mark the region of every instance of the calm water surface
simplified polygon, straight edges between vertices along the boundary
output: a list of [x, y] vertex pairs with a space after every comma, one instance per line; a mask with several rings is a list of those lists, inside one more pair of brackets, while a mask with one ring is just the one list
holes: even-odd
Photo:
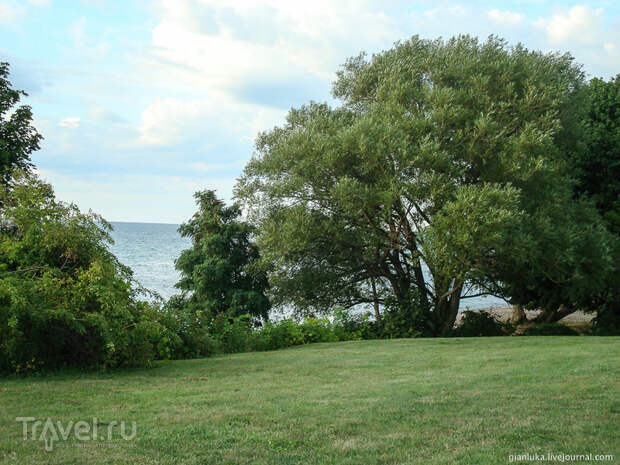
[[191, 241], [187, 238], [181, 237], [177, 230], [179, 225], [168, 224], [112, 222], [113, 229], [112, 237], [115, 242], [111, 249], [121, 262], [133, 269], [135, 279], [145, 287], [158, 293], [165, 299], [179, 292], [173, 286], [181, 277], [174, 266], [174, 261], [183, 250], [190, 247]]

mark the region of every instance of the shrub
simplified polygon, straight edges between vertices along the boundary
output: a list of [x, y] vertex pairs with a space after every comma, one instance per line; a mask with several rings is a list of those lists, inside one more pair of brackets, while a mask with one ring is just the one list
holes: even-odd
[[217, 351], [225, 353], [236, 353], [250, 350], [251, 346], [250, 342], [252, 337], [252, 317], [248, 314], [237, 316], [231, 316], [224, 313], [220, 313], [212, 321], [210, 327], [211, 333], [217, 343]]
[[339, 307], [334, 310], [333, 319], [333, 323], [334, 333], [339, 341], [369, 339], [374, 339], [378, 337], [377, 330], [377, 322], [370, 321], [370, 313], [356, 314], [352, 314], [351, 311], [342, 307]]
[[331, 324], [329, 320], [325, 318], [306, 318], [300, 327], [304, 343], [325, 342], [334, 342], [338, 340], [337, 336], [335, 335]]
[[380, 336], [384, 338], [400, 338], [423, 337], [429, 337], [433, 336], [438, 325], [434, 314], [423, 307], [420, 301], [418, 291], [412, 290], [408, 299], [403, 300], [399, 300], [392, 298], [387, 299], [382, 319], [379, 323], [380, 329], [379, 328]]
[[166, 302], [161, 313], [160, 317], [166, 321], [165, 326], [176, 336], [175, 340], [179, 342], [173, 346], [173, 352], [171, 358], [190, 358], [210, 356], [217, 351], [218, 341], [208, 332], [209, 321], [206, 316], [199, 312], [189, 310], [184, 300], [181, 296], [174, 296]]
[[269, 322], [265, 323], [264, 327], [257, 331], [253, 334], [252, 347], [253, 350], [274, 350], [302, 344], [304, 343], [304, 338], [300, 326], [291, 319], [285, 319], [278, 322]]
[[559, 323], [540, 323], [536, 324], [533, 324], [524, 328], [521, 334], [525, 336], [541, 336], [564, 335], [579, 335], [579, 333], [567, 326], [563, 324]]
[[0, 187], [0, 224], [11, 226], [0, 228], [0, 371], [33, 370], [66, 366], [95, 367], [148, 364], [153, 359], [168, 356], [179, 341], [168, 330], [155, 305], [138, 300], [139, 291], [132, 287], [132, 271], [121, 264], [108, 250], [110, 226], [99, 215], [81, 213], [76, 206], [57, 201], [50, 186], [35, 178], [21, 175], [16, 177], [12, 191]]
[[[605, 300], [596, 307], [596, 315], [592, 322], [594, 333], [600, 335], [620, 335], [620, 283], [616, 278], [616, 282], [612, 285], [615, 286], [609, 291], [605, 297]], [[616, 259], [620, 260], [620, 254], [618, 254]]]
[[593, 321], [593, 325], [594, 333], [598, 335], [620, 335], [620, 312], [617, 308], [615, 311], [602, 311], [597, 314]]
[[465, 311], [460, 324], [454, 331], [454, 336], [465, 337], [490, 336], [501, 336], [506, 335], [505, 329], [505, 325], [496, 319], [496, 317], [485, 311]]

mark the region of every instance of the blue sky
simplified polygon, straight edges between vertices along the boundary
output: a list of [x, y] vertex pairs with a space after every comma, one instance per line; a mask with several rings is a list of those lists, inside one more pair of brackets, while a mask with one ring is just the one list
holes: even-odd
[[112, 221], [182, 222], [194, 213], [193, 191], [206, 188], [216, 189], [219, 195], [230, 200], [235, 180], [252, 153], [255, 135], [282, 122], [288, 108], [310, 101], [330, 101], [330, 86], [340, 63], [363, 50], [371, 53], [387, 49], [397, 40], [416, 34], [429, 38], [467, 33], [484, 38], [492, 33], [537, 50], [571, 52], [589, 76], [607, 78], [620, 72], [620, 1], [577, 2], [525, 0], [517, 1], [399, 1], [187, 0], [136, 1], [87, 0], [0, 0], [0, 60], [10, 62], [14, 87], [28, 91], [26, 102], [33, 107], [36, 126], [45, 138], [41, 150], [32, 157], [42, 177], [53, 184], [59, 199], [76, 202], [83, 210], [92, 209]]

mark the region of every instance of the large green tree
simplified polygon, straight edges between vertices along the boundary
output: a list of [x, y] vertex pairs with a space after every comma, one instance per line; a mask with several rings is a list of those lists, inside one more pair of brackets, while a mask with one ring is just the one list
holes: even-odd
[[25, 92], [13, 89], [9, 79], [9, 63], [1, 62], [0, 67], [0, 184], [5, 185], [9, 184], [13, 170], [18, 169], [23, 171], [31, 169], [30, 154], [39, 149], [39, 144], [42, 137], [32, 125], [32, 115], [31, 108], [26, 105], [18, 106], [21, 97], [28, 96]]
[[182, 290], [184, 294], [173, 299], [174, 305], [195, 311], [208, 318], [212, 318], [219, 314], [238, 316], [247, 314], [260, 319], [267, 320], [270, 303], [264, 293], [268, 285], [266, 274], [255, 266], [259, 255], [257, 247], [251, 240], [253, 229], [250, 225], [240, 219], [241, 211], [237, 205], [227, 206], [219, 199], [211, 189], [194, 194], [199, 209], [190, 220], [180, 226], [179, 232], [192, 240], [192, 247], [182, 252], [175, 265], [182, 275], [176, 287]]
[[[289, 111], [286, 124], [258, 136], [255, 155], [247, 166], [236, 190], [259, 229], [258, 239], [277, 303], [289, 303], [300, 309], [326, 309], [335, 304], [383, 303], [396, 300], [400, 306], [414, 305], [422, 313], [436, 335], [451, 331], [461, 300], [486, 289], [509, 298], [506, 291], [521, 291], [534, 283], [534, 278], [519, 282], [520, 277], [506, 270], [538, 267], [551, 283], [568, 277], [556, 275], [567, 261], [554, 257], [546, 270], [547, 262], [527, 263], [544, 249], [536, 236], [542, 230], [558, 250], [564, 234], [553, 232], [570, 222], [555, 225], [542, 215], [533, 215], [543, 204], [551, 208], [571, 200], [571, 189], [562, 162], [564, 152], [576, 150], [579, 138], [580, 98], [585, 76], [569, 55], [547, 54], [509, 45], [493, 36], [483, 43], [467, 35], [447, 40], [425, 40], [415, 37], [369, 59], [363, 54], [348, 61], [339, 72], [332, 94], [342, 102], [336, 108], [314, 103]], [[488, 277], [490, 268], [495, 279], [515, 279], [511, 286], [499, 286]], [[515, 298], [523, 305], [535, 299], [523, 291]]]

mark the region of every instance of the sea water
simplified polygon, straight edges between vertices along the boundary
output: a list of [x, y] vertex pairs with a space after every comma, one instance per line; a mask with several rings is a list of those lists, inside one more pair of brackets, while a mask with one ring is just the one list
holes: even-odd
[[111, 235], [114, 241], [111, 250], [123, 264], [128, 266], [133, 270], [135, 279], [143, 286], [157, 293], [165, 299], [180, 292], [173, 286], [180, 280], [180, 274], [175, 268], [174, 263], [184, 249], [190, 248], [191, 243], [190, 239], [182, 237], [178, 232], [179, 225], [171, 224], [143, 223], [112, 222], [113, 230]]

